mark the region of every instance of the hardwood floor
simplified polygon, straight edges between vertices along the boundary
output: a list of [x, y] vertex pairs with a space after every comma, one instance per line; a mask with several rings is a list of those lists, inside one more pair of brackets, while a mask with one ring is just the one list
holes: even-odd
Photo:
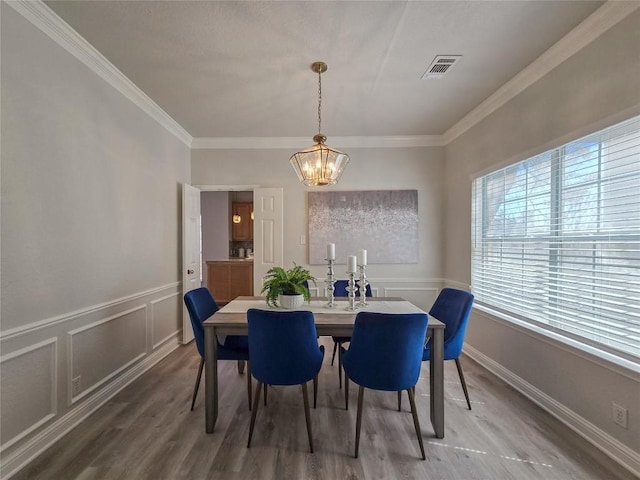
[[[454, 362], [445, 362], [446, 429], [444, 440], [435, 439], [429, 419], [428, 378], [420, 380], [415, 392], [427, 459], [421, 460], [406, 393], [403, 399], [403, 412], [397, 412], [396, 393], [366, 391], [359, 459], [354, 458], [357, 388], [350, 388], [350, 410], [344, 410], [343, 390], [338, 389], [337, 366], [330, 367], [330, 354], [326, 354], [319, 380], [318, 408], [311, 411], [315, 454], [309, 454], [300, 387], [269, 387], [268, 407], [260, 406], [251, 448], [246, 448], [250, 416], [247, 404], [245, 376], [237, 373], [235, 362], [220, 362], [220, 411], [214, 434], [206, 435], [204, 429], [204, 389], [202, 385], [194, 412], [190, 411], [192, 389], [200, 359], [193, 344], [180, 348], [119, 394], [15, 476], [14, 480], [59, 479], [71, 480], [160, 479], [274, 479], [440, 479], [444, 480], [535, 479], [618, 480], [636, 478], [573, 432], [468, 358], [462, 358], [473, 410], [467, 410]], [[332, 347], [331, 338], [321, 338], [329, 353]], [[421, 373], [427, 377], [429, 368], [426, 362]]]

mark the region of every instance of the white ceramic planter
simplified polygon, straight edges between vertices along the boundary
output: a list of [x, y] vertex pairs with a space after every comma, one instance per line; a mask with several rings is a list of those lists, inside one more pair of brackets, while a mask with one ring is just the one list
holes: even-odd
[[280, 294], [278, 299], [280, 307], [286, 309], [295, 309], [299, 308], [303, 305], [304, 299], [304, 295], [284, 295]]

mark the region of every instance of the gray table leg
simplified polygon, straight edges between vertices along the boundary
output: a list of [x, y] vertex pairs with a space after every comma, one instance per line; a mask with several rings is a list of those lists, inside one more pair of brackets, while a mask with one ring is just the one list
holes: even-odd
[[217, 363], [217, 342], [214, 328], [209, 327], [204, 329], [205, 337], [205, 405], [206, 433], [213, 433], [218, 414], [218, 386]]
[[444, 338], [444, 330], [440, 328], [434, 328], [431, 340], [432, 343], [430, 353], [430, 405], [431, 421], [436, 437], [440, 439], [444, 437], [444, 366], [443, 368], [444, 356], [443, 346]]

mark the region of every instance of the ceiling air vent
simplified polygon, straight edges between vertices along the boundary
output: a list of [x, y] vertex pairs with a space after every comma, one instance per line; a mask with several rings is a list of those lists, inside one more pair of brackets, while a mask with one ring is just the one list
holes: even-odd
[[430, 65], [422, 77], [424, 79], [439, 79], [443, 78], [445, 74], [449, 72], [452, 68], [459, 60], [463, 56], [459, 55], [438, 55]]

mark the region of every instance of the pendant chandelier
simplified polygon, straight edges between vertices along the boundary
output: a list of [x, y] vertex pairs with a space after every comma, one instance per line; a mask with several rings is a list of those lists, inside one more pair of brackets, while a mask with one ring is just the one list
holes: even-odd
[[299, 180], [307, 186], [319, 186], [332, 185], [337, 183], [345, 167], [349, 161], [349, 156], [344, 153], [325, 145], [326, 136], [321, 133], [321, 105], [322, 97], [321, 74], [327, 70], [327, 65], [322, 62], [314, 62], [311, 66], [312, 71], [318, 74], [318, 134], [313, 137], [314, 145], [306, 149], [300, 151], [291, 156], [290, 161], [298, 176]]

